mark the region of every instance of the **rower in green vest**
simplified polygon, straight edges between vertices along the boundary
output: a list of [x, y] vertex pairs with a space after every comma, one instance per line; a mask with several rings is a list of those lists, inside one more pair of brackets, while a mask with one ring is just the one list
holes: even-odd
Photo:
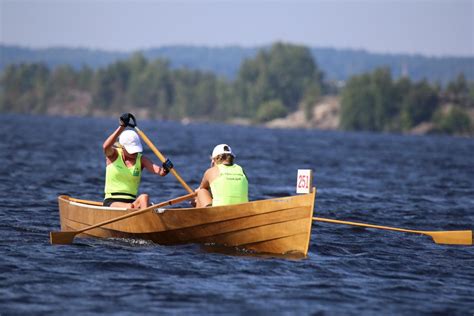
[[227, 205], [248, 202], [248, 180], [242, 167], [234, 163], [234, 155], [230, 146], [226, 144], [220, 144], [215, 147], [211, 156], [211, 167], [205, 172], [200, 185], [196, 190], [197, 194], [196, 203], [196, 207], [201, 207]]
[[[125, 113], [120, 118], [120, 125], [106, 140], [103, 145], [104, 153], [106, 157], [106, 175], [104, 192], [105, 196], [103, 204], [105, 206], [131, 208], [143, 208], [149, 206], [149, 198], [148, 194], [142, 194], [137, 197], [143, 168], [154, 174], [164, 176], [168, 174], [173, 165], [168, 158], [160, 167], [146, 157], [142, 155], [143, 148], [138, 135], [134, 130], [125, 130], [129, 123], [131, 117], [129, 113]], [[113, 147], [118, 137], [119, 148]]]

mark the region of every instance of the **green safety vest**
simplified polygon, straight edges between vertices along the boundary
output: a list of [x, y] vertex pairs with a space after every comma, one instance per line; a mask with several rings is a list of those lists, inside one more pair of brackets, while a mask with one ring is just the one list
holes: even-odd
[[142, 171], [141, 164], [141, 158], [142, 154], [138, 152], [135, 165], [130, 167], [127, 167], [124, 162], [122, 156], [122, 149], [117, 148], [118, 155], [117, 159], [106, 167], [105, 191], [105, 199], [109, 198], [132, 199], [136, 199], [141, 178]]
[[248, 181], [241, 166], [234, 164], [231, 166], [220, 164], [216, 166], [219, 168], [220, 174], [210, 185], [213, 197], [212, 205], [214, 206], [235, 204], [248, 202]]

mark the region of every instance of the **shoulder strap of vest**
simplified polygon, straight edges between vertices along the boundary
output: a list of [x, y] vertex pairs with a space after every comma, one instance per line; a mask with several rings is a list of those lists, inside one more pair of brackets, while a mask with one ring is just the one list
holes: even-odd
[[123, 152], [122, 148], [117, 147], [116, 150], [117, 154], [117, 158], [115, 159], [113, 163], [115, 163], [119, 158], [120, 160], [120, 162], [121, 160], [124, 165], [126, 163], [123, 160], [122, 152]]

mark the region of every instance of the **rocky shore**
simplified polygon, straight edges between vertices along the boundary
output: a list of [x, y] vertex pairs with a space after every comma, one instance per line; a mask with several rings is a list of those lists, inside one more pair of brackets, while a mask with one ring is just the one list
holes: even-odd
[[336, 96], [328, 96], [323, 98], [315, 104], [312, 111], [312, 115], [310, 119], [306, 119], [304, 111], [302, 110], [297, 111], [290, 114], [286, 117], [273, 120], [265, 124], [266, 127], [273, 128], [312, 128], [326, 130], [335, 130], [339, 128], [341, 107], [340, 106], [340, 98]]

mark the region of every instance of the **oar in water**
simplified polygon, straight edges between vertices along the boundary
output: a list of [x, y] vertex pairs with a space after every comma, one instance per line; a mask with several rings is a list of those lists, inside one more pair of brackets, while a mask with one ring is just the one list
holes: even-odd
[[125, 219], [133, 217], [150, 211], [158, 208], [166, 206], [175, 204], [195, 197], [196, 193], [195, 192], [170, 200], [141, 209], [106, 221], [75, 231], [68, 231], [50, 232], [50, 244], [71, 244], [73, 241], [76, 235], [92, 229]]
[[455, 231], [422, 231], [406, 229], [391, 227], [368, 224], [345, 221], [317, 217], [313, 217], [313, 220], [321, 222], [341, 224], [355, 226], [387, 230], [410, 233], [421, 234], [429, 236], [433, 239], [435, 243], [440, 244], [463, 245], [473, 245], [473, 233], [471, 230]]
[[[166, 160], [166, 159], [162, 154], [154, 145], [151, 141], [145, 134], [144, 132], [140, 130], [137, 126], [136, 121], [134, 116], [130, 114], [131, 117], [133, 121], [133, 123], [129, 123], [129, 126], [135, 129], [135, 130], [139, 135], [155, 154], [159, 159], [163, 164]], [[181, 184], [189, 193], [194, 192], [181, 177], [173, 167], [170, 171], [176, 178]]]

